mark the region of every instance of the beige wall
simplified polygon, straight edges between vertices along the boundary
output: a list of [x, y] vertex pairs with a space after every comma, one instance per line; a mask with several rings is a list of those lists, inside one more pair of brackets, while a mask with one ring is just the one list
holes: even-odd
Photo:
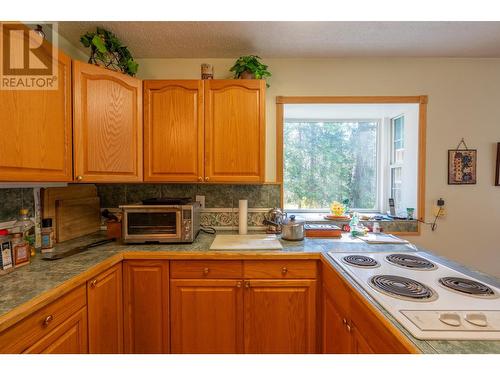
[[[500, 59], [483, 59], [351, 58], [338, 59], [264, 59], [273, 74], [267, 94], [267, 111], [266, 180], [273, 181], [275, 177], [275, 97], [297, 95], [429, 95], [427, 135], [426, 196], [427, 221], [431, 220], [432, 206], [439, 197], [446, 200], [447, 216], [439, 220], [437, 230], [433, 233], [428, 226], [423, 225], [421, 236], [411, 236], [410, 240], [441, 255], [500, 278], [500, 187], [494, 187], [494, 167], [496, 156], [496, 142], [500, 142]], [[228, 70], [234, 60], [230, 59], [139, 59], [139, 79], [198, 79], [201, 62], [215, 64], [215, 78], [230, 78]], [[474, 186], [447, 186], [447, 150], [456, 146], [462, 136], [469, 146], [478, 150], [478, 183]]]

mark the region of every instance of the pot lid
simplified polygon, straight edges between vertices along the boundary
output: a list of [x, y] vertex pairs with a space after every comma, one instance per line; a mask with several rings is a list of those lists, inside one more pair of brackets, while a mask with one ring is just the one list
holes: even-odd
[[289, 226], [303, 225], [305, 222], [306, 221], [302, 218], [295, 215], [291, 215], [285, 220], [284, 224], [288, 225]]

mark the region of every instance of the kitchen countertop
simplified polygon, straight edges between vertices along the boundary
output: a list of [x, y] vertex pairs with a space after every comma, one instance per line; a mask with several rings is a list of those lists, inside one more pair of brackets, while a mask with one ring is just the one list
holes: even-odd
[[[364, 297], [383, 314], [423, 353], [459, 354], [464, 353], [500, 353], [500, 341], [473, 341], [417, 340], [407, 331], [328, 256], [325, 252], [364, 252], [391, 251], [395, 252], [414, 251], [424, 251], [432, 258], [459, 271], [500, 288], [499, 280], [469, 269], [412, 245], [379, 245], [367, 244], [360, 240], [353, 240], [346, 234], [342, 240], [310, 238], [298, 242], [281, 240], [284, 250], [260, 251], [208, 250], [215, 236], [201, 232], [193, 244], [131, 244], [109, 243], [60, 260], [52, 261], [42, 260], [39, 254], [33, 259], [30, 265], [20, 268], [0, 277], [0, 329], [16, 320], [23, 318], [33, 308], [52, 301], [68, 290], [68, 284], [80, 285], [85, 277], [89, 277], [124, 259], [131, 259], [144, 257], [161, 259], [204, 258], [231, 259], [248, 257], [253, 259], [257, 257], [268, 258], [299, 258], [324, 259], [341, 274]], [[95, 234], [69, 241], [56, 247], [57, 252], [84, 245], [105, 238], [104, 233], [100, 232]], [[227, 234], [237, 232], [223, 232]]]

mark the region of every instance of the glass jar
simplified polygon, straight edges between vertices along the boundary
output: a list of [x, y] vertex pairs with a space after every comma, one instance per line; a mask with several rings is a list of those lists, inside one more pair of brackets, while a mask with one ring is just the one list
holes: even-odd
[[23, 239], [28, 245], [30, 249], [30, 255], [35, 257], [35, 250], [34, 246], [35, 236], [35, 223], [29, 218], [28, 213], [28, 209], [22, 208], [20, 211], [19, 219], [14, 223], [13, 228], [13, 233], [20, 233]]

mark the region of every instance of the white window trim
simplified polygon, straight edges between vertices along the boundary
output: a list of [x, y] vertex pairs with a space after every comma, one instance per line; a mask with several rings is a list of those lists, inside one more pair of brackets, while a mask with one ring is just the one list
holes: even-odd
[[[316, 119], [311, 118], [307, 119], [303, 118], [297, 119], [299, 118], [290, 119], [284, 118], [283, 123], [283, 129], [286, 123], [315, 122], [375, 122], [377, 127], [377, 155], [376, 182], [377, 190], [375, 206], [373, 209], [369, 209], [349, 208], [361, 213], [381, 213], [383, 208], [383, 202], [385, 201], [380, 199], [383, 194], [384, 186], [382, 186], [386, 180], [386, 176], [381, 176], [383, 170], [384, 170], [382, 161], [384, 152], [381, 146], [383, 128], [385, 128], [384, 124], [386, 119], [376, 118], [351, 118], [347, 119], [339, 118], [332, 119], [320, 118]], [[286, 212], [307, 213], [329, 213], [330, 211], [329, 207], [324, 209], [285, 209]], [[283, 169], [285, 164], [284, 155], [283, 157]], [[285, 148], [285, 144], [283, 142], [283, 152]], [[388, 135], [384, 134], [384, 138]], [[283, 187], [284, 185], [284, 179], [283, 181]]]

